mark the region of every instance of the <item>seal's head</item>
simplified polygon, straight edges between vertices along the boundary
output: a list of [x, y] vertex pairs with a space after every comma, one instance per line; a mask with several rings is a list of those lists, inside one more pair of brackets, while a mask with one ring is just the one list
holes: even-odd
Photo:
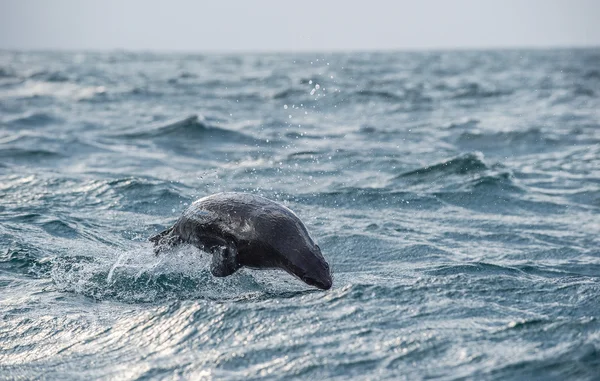
[[307, 284], [326, 291], [332, 287], [332, 278], [329, 265], [324, 258], [318, 245], [315, 244], [313, 247], [301, 247], [296, 249], [294, 255], [286, 255], [287, 261], [282, 267], [289, 273], [295, 276]]
[[267, 232], [269, 246], [274, 249], [272, 257], [276, 258], [275, 265], [301, 280], [307, 284], [326, 291], [332, 287], [332, 278], [329, 265], [323, 256], [320, 248], [312, 239], [304, 225], [295, 214], [286, 208], [282, 207], [282, 211], [278, 210], [274, 213], [262, 215], [264, 223], [261, 229]]

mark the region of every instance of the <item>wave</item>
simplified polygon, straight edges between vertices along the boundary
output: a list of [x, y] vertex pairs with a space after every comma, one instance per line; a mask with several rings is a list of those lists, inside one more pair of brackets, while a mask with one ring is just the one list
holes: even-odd
[[369, 125], [361, 125], [358, 130], [359, 133], [370, 134], [376, 133], [378, 130], [375, 126]]
[[484, 163], [481, 153], [468, 153], [443, 162], [401, 174], [392, 179], [391, 184], [394, 188], [400, 187], [419, 194], [426, 194], [445, 204], [452, 205], [485, 213], [503, 213], [510, 214], [519, 210], [533, 210], [540, 208], [554, 206], [546, 203], [521, 199], [521, 195], [527, 192], [514, 182], [512, 173], [499, 164], [491, 166]]
[[72, 226], [68, 223], [62, 220], [58, 219], [52, 219], [45, 222], [41, 225], [43, 230], [49, 234], [53, 236], [72, 239], [77, 238], [79, 235], [76, 227]]
[[483, 155], [479, 152], [474, 152], [461, 155], [451, 159], [436, 164], [400, 174], [395, 178], [400, 179], [417, 178], [427, 182], [431, 177], [435, 177], [455, 174], [458, 175], [466, 175], [481, 172], [490, 169], [483, 160]]
[[168, 300], [203, 299], [215, 301], [261, 299], [277, 297], [288, 297], [305, 293], [305, 287], [298, 281], [281, 271], [273, 271], [242, 269], [233, 276], [222, 278], [213, 277], [209, 270], [210, 255], [187, 244], [173, 251], [155, 256], [149, 244], [143, 243], [137, 247], [124, 250], [98, 247], [87, 250], [88, 255], [59, 255], [51, 260], [46, 276], [50, 276], [57, 288], [63, 292], [72, 292], [97, 300], [111, 299], [127, 303], [151, 303]]
[[393, 93], [385, 91], [367, 90], [361, 90], [354, 92], [353, 96], [360, 97], [370, 99], [378, 99], [386, 101], [394, 102], [398, 102], [403, 101], [403, 97], [397, 95]]
[[576, 85], [574, 89], [573, 90], [573, 94], [576, 96], [583, 96], [592, 98], [595, 97], [595, 92], [591, 89], [588, 87], [581, 85]]
[[52, 216], [48, 216], [47, 214], [33, 213], [27, 213], [23, 214], [15, 214], [8, 220], [13, 223], [25, 224], [38, 226], [47, 233], [53, 236], [58, 237], [72, 239], [80, 237], [78, 231], [76, 224], [72, 222], [68, 222], [62, 219]]
[[48, 261], [44, 257], [41, 251], [34, 246], [24, 243], [13, 243], [4, 253], [0, 252], [0, 269], [4, 271], [20, 273], [35, 277], [40, 277], [47, 276], [51, 267]]
[[179, 183], [168, 181], [163, 181], [133, 177], [119, 179], [94, 181], [88, 184], [83, 188], [87, 190], [80, 196], [86, 199], [101, 199], [107, 208], [139, 213], [160, 214], [172, 214], [173, 206], [181, 207], [182, 204], [190, 203], [192, 201], [191, 197], [186, 195], [188, 188]]
[[445, 265], [437, 266], [425, 271], [426, 274], [436, 276], [442, 276], [462, 274], [466, 274], [480, 276], [496, 276], [500, 275], [515, 276], [525, 276], [524, 272], [517, 268], [481, 262], [473, 262], [473, 263]]
[[367, 209], [380, 208], [401, 207], [404, 209], [409, 209], [413, 208], [422, 210], [435, 209], [439, 209], [443, 204], [433, 196], [417, 194], [413, 192], [405, 191], [399, 191], [387, 188], [369, 188], [347, 187], [336, 191], [305, 194], [289, 195], [285, 198], [304, 204], [338, 208]]
[[141, 138], [171, 138], [214, 139], [230, 141], [238, 141], [242, 140], [248, 142], [259, 142], [259, 140], [251, 137], [243, 133], [210, 125], [207, 123], [206, 119], [197, 115], [192, 115], [187, 118], [170, 123], [136, 130], [119, 135], [123, 137], [132, 139]]
[[585, 73], [583, 76], [583, 78], [587, 80], [596, 79], [600, 79], [600, 70], [594, 69], [593, 69], [585, 72]]
[[131, 96], [136, 97], [148, 98], [161, 97], [165, 96], [165, 93], [161, 91], [157, 91], [150, 89], [146, 87], [134, 87], [127, 92], [123, 94], [119, 94], [122, 96], [129, 97]]
[[445, 128], [450, 129], [462, 129], [473, 128], [477, 127], [480, 123], [480, 120], [476, 119], [467, 119], [457, 122], [453, 122], [445, 126]]
[[30, 127], [34, 127], [47, 126], [53, 124], [57, 124], [63, 122], [62, 119], [57, 117], [50, 113], [44, 112], [36, 112], [10, 120], [2, 124], [4, 124], [13, 127], [21, 127], [25, 126]]
[[341, 133], [334, 133], [326, 134], [312, 133], [292, 131], [289, 131], [284, 134], [285, 138], [294, 139], [320, 140], [325, 139], [333, 139], [342, 137], [345, 134]]
[[12, 70], [7, 68], [1, 67], [0, 68], [0, 79], [5, 78], [15, 78], [17, 77], [16, 73]]
[[288, 159], [300, 158], [309, 159], [313, 160], [314, 158], [323, 154], [323, 152], [319, 151], [314, 151], [310, 150], [312, 151], [301, 151], [292, 153], [287, 156]]
[[92, 100], [99, 95], [103, 95], [106, 91], [105, 86], [84, 86], [69, 82], [55, 82], [32, 80], [26, 80], [21, 85], [0, 93], [0, 98], [11, 98], [19, 100], [23, 100], [44, 99], [48, 106], [55, 106], [55, 100], [60, 98], [81, 101]]
[[[202, 295], [203, 283], [207, 283], [210, 279], [210, 274], [206, 268], [207, 258], [203, 259], [199, 253], [188, 250], [185, 257], [181, 255], [174, 258], [179, 259], [174, 266], [173, 257], [156, 257], [149, 246], [145, 248], [127, 252], [111, 252], [106, 248], [94, 248], [94, 256], [84, 255], [66, 255], [58, 256], [52, 260], [50, 276], [58, 289], [63, 292], [72, 292], [97, 300], [114, 299], [122, 302], [137, 303], [148, 303], [161, 300], [184, 299], [196, 298]], [[160, 263], [166, 261], [166, 266]]]
[[580, 204], [592, 206], [600, 208], [600, 190], [587, 190], [578, 192], [565, 196], [572, 202]]
[[299, 83], [305, 85], [311, 85], [313, 86], [317, 84], [327, 83], [328, 82], [324, 76], [320, 75], [313, 75], [315, 76], [308, 77], [304, 77], [299, 80]]
[[533, 152], [533, 149], [538, 150], [546, 150], [559, 144], [559, 140], [549, 136], [543, 132], [538, 128], [530, 128], [523, 131], [512, 131], [491, 133], [479, 132], [462, 132], [455, 142], [462, 147], [478, 147], [476, 149], [493, 151], [502, 150], [508, 150], [514, 153], [520, 152], [527, 153]]
[[513, 182], [513, 176], [511, 172], [493, 172], [475, 178], [467, 184], [475, 190], [481, 189], [486, 192], [492, 192], [496, 190], [502, 192], [524, 193], [524, 190]]
[[302, 97], [308, 97], [310, 92], [302, 89], [296, 89], [290, 88], [278, 92], [273, 95], [273, 99], [288, 99], [292, 98], [296, 99]]
[[62, 158], [65, 156], [60, 153], [48, 150], [41, 149], [37, 149], [15, 148], [11, 147], [9, 148], [0, 148], [0, 157], [9, 160], [13, 159], [16, 160], [36, 160], [45, 159]]
[[39, 80], [47, 82], [68, 82], [69, 78], [67, 74], [59, 71], [40, 71], [32, 74], [27, 77], [29, 79]]
[[[514, 329], [519, 330], [519, 340], [526, 342], [532, 335], [537, 341], [542, 336], [546, 341], [551, 340], [560, 341], [562, 345], [549, 347], [539, 346], [520, 356], [516, 356], [494, 367], [478, 374], [483, 379], [497, 379], [501, 380], [510, 379], [541, 380], [553, 379], [558, 380], [597, 380], [600, 354], [597, 343], [594, 343], [594, 339], [583, 339], [564, 343], [563, 337], [557, 331], [560, 326], [562, 332], [581, 332], [595, 329], [580, 326], [585, 323], [554, 323], [542, 320], [531, 319], [521, 324], [513, 321], [509, 326], [515, 324]], [[587, 338], [593, 335], [582, 335]]]
[[198, 78], [198, 75], [194, 73], [186, 71], [182, 71], [175, 77], [170, 78], [168, 81], [170, 83], [176, 83], [180, 80], [184, 80]]
[[481, 99], [488, 98], [499, 97], [512, 94], [512, 91], [505, 90], [489, 89], [477, 83], [471, 83], [462, 87], [453, 94], [451, 98], [458, 99]]
[[107, 149], [90, 142], [83, 141], [68, 135], [64, 136], [60, 135], [52, 135], [46, 131], [43, 133], [24, 130], [4, 137], [0, 137], [0, 156], [16, 159], [21, 159], [47, 157], [63, 158], [76, 156], [89, 156], [90, 154], [107, 151]]
[[[454, 254], [437, 246], [429, 244], [411, 244], [400, 249], [399, 254], [403, 260], [411, 261], [411, 263], [420, 262], [429, 263], [437, 261], [447, 260], [455, 256]], [[394, 230], [404, 233], [407, 228], [397, 228]]]

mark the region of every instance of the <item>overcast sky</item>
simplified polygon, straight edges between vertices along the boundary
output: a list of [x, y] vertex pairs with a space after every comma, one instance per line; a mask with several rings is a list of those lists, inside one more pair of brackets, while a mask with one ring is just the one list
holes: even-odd
[[433, 0], [393, 1], [365, 0], [361, 1], [295, 0], [167, 0], [0, 0], [0, 49], [44, 49], [99, 50], [115, 49], [169, 51], [243, 51], [370, 50], [391, 49], [400, 50], [442, 48], [546, 47], [581, 46], [600, 46], [600, 0]]

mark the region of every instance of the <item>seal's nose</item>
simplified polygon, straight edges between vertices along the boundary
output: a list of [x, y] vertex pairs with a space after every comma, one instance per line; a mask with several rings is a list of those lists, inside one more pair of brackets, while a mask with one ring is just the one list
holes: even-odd
[[333, 283], [329, 264], [325, 261], [323, 261], [323, 270], [320, 277], [319, 278], [320, 281], [318, 287], [324, 290], [327, 290], [331, 288]]
[[331, 276], [328, 272], [326, 275], [316, 277], [306, 276], [300, 278], [301, 280], [310, 285], [318, 288], [323, 290], [327, 290], [331, 288], [333, 283], [332, 280]]
[[323, 290], [329, 290], [332, 286], [333, 281], [329, 270], [329, 266], [327, 264], [325, 268], [326, 272], [325, 273], [320, 275], [317, 279], [313, 280], [313, 285]]
[[329, 290], [332, 286], [332, 280], [331, 276], [330, 276], [326, 278], [324, 282], [323, 281], [319, 287], [320, 288], [324, 290]]

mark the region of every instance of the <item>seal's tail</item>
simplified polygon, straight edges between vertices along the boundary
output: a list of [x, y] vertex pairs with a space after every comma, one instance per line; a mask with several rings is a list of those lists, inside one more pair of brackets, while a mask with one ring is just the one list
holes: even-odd
[[153, 242], [154, 246], [155, 246], [154, 251], [157, 255], [166, 249], [170, 248], [179, 244], [182, 242], [181, 238], [174, 231], [174, 227], [171, 227], [149, 238], [149, 241]]

